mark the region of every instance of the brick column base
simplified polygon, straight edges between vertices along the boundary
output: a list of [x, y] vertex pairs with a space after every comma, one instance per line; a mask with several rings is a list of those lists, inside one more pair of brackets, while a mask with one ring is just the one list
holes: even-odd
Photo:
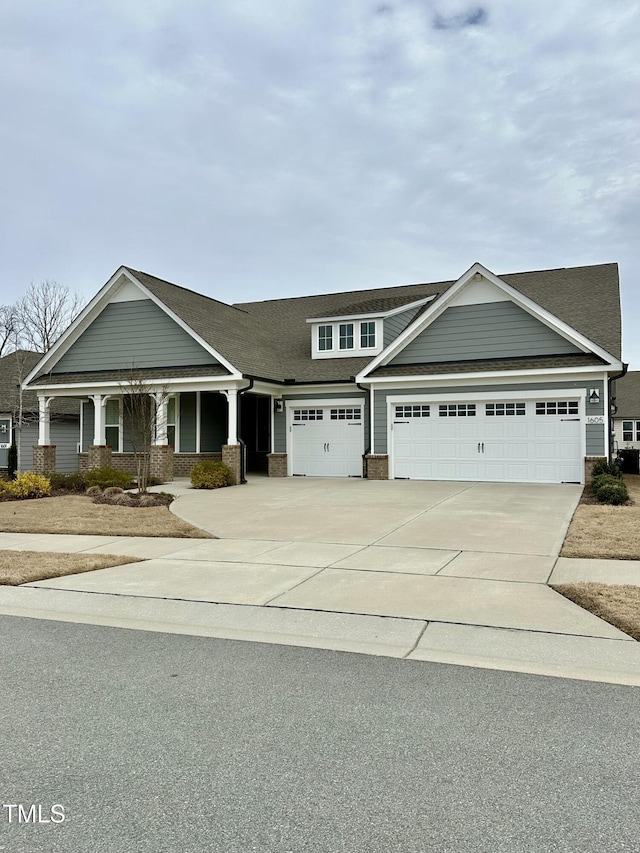
[[287, 477], [287, 453], [271, 453], [267, 455], [268, 463], [268, 477]]
[[223, 445], [221, 449], [222, 453], [222, 461], [231, 469], [234, 480], [233, 485], [238, 485], [241, 481], [241, 445]]
[[38, 474], [45, 475], [55, 472], [56, 468], [56, 445], [37, 445], [33, 447], [33, 454], [32, 461], [33, 471]]
[[174, 448], [170, 445], [152, 445], [150, 449], [149, 472], [150, 476], [158, 478], [163, 482], [169, 482], [173, 480], [173, 464]]
[[112, 466], [112, 450], [110, 446], [106, 445], [91, 445], [88, 447], [87, 460], [87, 469], [90, 470]]
[[592, 457], [590, 458], [585, 458], [585, 484], [587, 485], [591, 482], [592, 476], [592, 471], [594, 464], [598, 461], [606, 461], [604, 457]]
[[373, 480], [387, 480], [389, 477], [388, 462], [388, 455], [384, 454], [366, 455], [367, 478]]

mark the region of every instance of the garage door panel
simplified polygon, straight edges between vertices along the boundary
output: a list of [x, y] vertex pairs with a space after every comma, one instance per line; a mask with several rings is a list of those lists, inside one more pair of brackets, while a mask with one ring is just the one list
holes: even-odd
[[315, 476], [362, 476], [362, 456], [364, 449], [364, 430], [361, 407], [336, 408], [336, 402], [331, 405], [323, 405], [320, 401], [315, 409], [293, 409], [291, 432], [291, 470], [293, 475]]
[[[431, 417], [411, 417], [411, 423], [395, 425], [392, 437], [394, 476], [429, 479], [484, 480], [523, 482], [581, 482], [583, 463], [580, 438], [583, 425], [578, 418], [566, 417], [579, 409], [575, 400], [567, 413], [567, 403], [562, 404], [563, 411], [557, 414], [562, 405], [550, 402], [536, 406], [537, 401], [496, 403], [489, 406], [470, 399], [454, 411], [448, 405], [446, 417], [440, 415], [440, 403], [430, 403]], [[475, 416], [467, 414], [475, 409]]]

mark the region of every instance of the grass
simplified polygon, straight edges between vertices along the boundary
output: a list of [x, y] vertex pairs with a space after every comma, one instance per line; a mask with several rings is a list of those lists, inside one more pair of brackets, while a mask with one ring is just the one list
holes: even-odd
[[133, 508], [93, 503], [87, 496], [70, 495], [29, 500], [0, 502], [0, 532], [88, 535], [195, 538], [215, 538], [209, 534], [179, 519], [167, 507]]
[[65, 554], [49, 552], [39, 552], [0, 550], [0, 584], [16, 586], [22, 584], [101, 569], [140, 561], [136, 558], [113, 555]]
[[570, 525], [561, 553], [562, 557], [640, 560], [640, 475], [625, 475], [624, 479], [628, 489], [631, 503], [623, 506], [611, 506], [594, 503], [589, 486], [585, 487], [584, 498], [577, 508]]
[[552, 588], [570, 600], [616, 627], [640, 642], [640, 587], [628, 585], [613, 585], [591, 582], [556, 585]]

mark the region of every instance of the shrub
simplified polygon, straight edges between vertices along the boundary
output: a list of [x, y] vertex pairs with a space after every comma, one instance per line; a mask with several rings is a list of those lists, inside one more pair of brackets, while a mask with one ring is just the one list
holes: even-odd
[[13, 480], [17, 471], [18, 463], [17, 444], [13, 444], [8, 448], [7, 463], [7, 475], [9, 480]]
[[55, 472], [49, 475], [52, 490], [61, 490], [75, 492], [82, 492], [86, 489], [85, 476], [81, 473], [74, 473], [66, 474]]
[[32, 498], [48, 496], [51, 492], [51, 485], [50, 481], [47, 477], [31, 472], [25, 472], [19, 475], [15, 480], [8, 483], [8, 490], [11, 495], [18, 498]]
[[619, 479], [622, 477], [622, 473], [618, 466], [611, 464], [605, 459], [598, 459], [594, 464], [592, 470], [592, 478], [594, 478], [604, 474], [610, 475]]
[[117, 486], [111, 486], [106, 488], [105, 488], [103, 493], [105, 496], [112, 497], [118, 495], [124, 494], [123, 489]]
[[112, 467], [105, 467], [90, 470], [85, 473], [84, 478], [87, 486], [98, 486], [102, 489], [113, 486], [117, 486], [123, 489], [127, 489], [132, 487], [132, 477], [126, 472], [118, 470]]
[[87, 488], [85, 494], [90, 497], [94, 498], [102, 495], [102, 489], [98, 486], [91, 486]]
[[621, 483], [620, 478], [608, 473], [601, 473], [591, 479], [591, 488], [593, 493], [597, 495], [597, 491], [604, 485], [611, 484], [617, 485]]
[[233, 475], [231, 470], [224, 462], [217, 460], [204, 460], [195, 464], [191, 472], [191, 482], [194, 488], [201, 489], [214, 489], [231, 485], [233, 484]]
[[606, 480], [600, 477], [601, 481], [594, 491], [594, 493], [599, 502], [608, 504], [617, 505], [623, 504], [627, 502], [629, 498], [627, 487], [623, 481], [612, 477]]

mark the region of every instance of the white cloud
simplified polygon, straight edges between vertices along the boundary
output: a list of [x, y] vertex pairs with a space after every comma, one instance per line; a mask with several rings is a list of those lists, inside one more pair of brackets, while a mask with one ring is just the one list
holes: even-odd
[[[338, 4], [293, 0], [271, 5], [255, 0], [219, 5], [191, 0], [143, 3], [50, 4], [28, 0], [6, 11], [0, 36], [0, 95], [4, 117], [0, 140], [3, 161], [2, 192], [0, 303], [35, 279], [49, 277], [91, 293], [123, 262], [230, 300], [455, 277], [477, 258], [498, 272], [620, 260], [626, 316], [626, 357], [640, 366], [640, 335], [629, 334], [640, 313], [633, 272], [638, 250], [640, 161], [637, 107], [639, 12], [632, 0], [606, 5], [594, 1], [517, 4], [507, 0], [470, 3], [453, 0], [347, 0]], [[487, 13], [468, 25], [478, 8]]]

